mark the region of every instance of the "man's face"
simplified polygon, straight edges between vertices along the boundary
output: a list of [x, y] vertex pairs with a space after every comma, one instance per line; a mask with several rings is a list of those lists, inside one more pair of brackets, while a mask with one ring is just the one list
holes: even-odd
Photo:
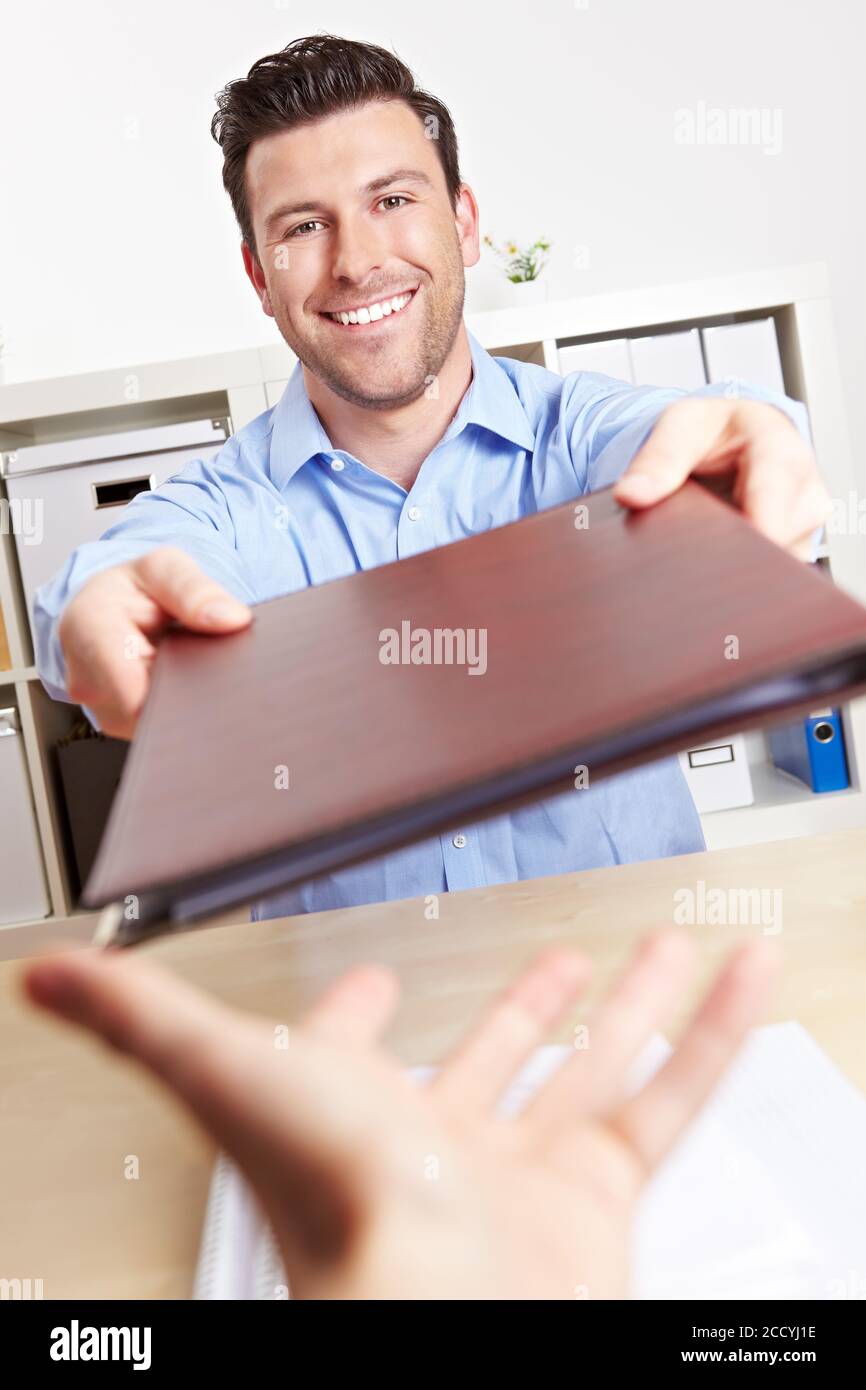
[[[389, 409], [416, 399], [439, 372], [454, 343], [463, 314], [465, 267], [478, 261], [477, 207], [470, 190], [463, 185], [456, 210], [452, 207], [435, 144], [414, 112], [400, 101], [374, 103], [259, 140], [249, 150], [246, 169], [247, 196], [255, 233], [258, 261], [244, 248], [245, 265], [267, 312], [274, 317], [285, 340], [304, 365], [344, 400], [373, 409]], [[341, 323], [338, 312], [361, 311], [358, 322]]]

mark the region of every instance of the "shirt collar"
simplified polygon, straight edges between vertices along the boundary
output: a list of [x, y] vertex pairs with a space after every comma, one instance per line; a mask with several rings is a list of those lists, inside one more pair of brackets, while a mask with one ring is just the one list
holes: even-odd
[[[484, 428], [525, 449], [534, 449], [535, 436], [515, 386], [505, 369], [484, 349], [467, 329], [473, 368], [473, 378], [440, 443], [455, 438], [468, 423]], [[270, 452], [270, 471], [273, 482], [280, 489], [284, 488], [301, 466], [320, 453], [336, 453], [307, 394], [302, 364], [298, 362], [273, 413]]]

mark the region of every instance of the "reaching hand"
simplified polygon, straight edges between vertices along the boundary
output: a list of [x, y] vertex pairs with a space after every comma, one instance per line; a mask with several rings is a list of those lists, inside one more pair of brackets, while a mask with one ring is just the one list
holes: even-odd
[[546, 951], [487, 1011], [426, 1087], [417, 1086], [377, 1042], [398, 1001], [396, 979], [380, 967], [358, 967], [332, 985], [281, 1048], [275, 1026], [217, 1003], [138, 955], [83, 952], [46, 957], [26, 969], [25, 986], [32, 999], [144, 1064], [172, 1090], [242, 1169], [274, 1227], [295, 1298], [595, 1298], [627, 1295], [629, 1232], [641, 1187], [708, 1098], [764, 1004], [774, 972], [774, 954], [762, 940], [737, 949], [717, 977], [667, 1063], [636, 1096], [626, 1094], [627, 1069], [653, 1032], [667, 1024], [692, 970], [689, 940], [667, 931], [647, 939], [589, 1022], [589, 1046], [573, 1053], [513, 1120], [497, 1115], [497, 1102], [522, 1066], [586, 988], [591, 968], [586, 958], [567, 950]]

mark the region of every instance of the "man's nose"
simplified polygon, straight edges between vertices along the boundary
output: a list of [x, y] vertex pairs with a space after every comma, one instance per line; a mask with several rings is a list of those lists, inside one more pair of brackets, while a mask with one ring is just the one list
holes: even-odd
[[333, 277], [337, 280], [349, 281], [355, 284], [362, 284], [371, 273], [382, 266], [386, 258], [382, 236], [364, 219], [349, 219], [340, 223], [334, 242], [334, 254], [332, 266]]

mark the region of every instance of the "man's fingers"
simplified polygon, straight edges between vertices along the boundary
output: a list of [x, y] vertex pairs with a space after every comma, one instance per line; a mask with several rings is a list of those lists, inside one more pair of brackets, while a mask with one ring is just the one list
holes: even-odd
[[648, 438], [613, 489], [613, 497], [625, 506], [641, 507], [655, 503], [674, 492], [690, 475], [701, 460], [714, 449], [734, 409], [730, 404], [716, 400], [681, 400], [664, 410]]
[[237, 630], [247, 625], [252, 617], [251, 610], [209, 577], [191, 557], [175, 547], [161, 547], [143, 555], [131, 564], [133, 576], [144, 592], [156, 602], [163, 611], [190, 629], [205, 632], [225, 632]]
[[805, 556], [808, 536], [827, 520], [831, 501], [819, 473], [812, 449], [785, 413], [767, 402], [682, 399], [663, 411], [651, 434], [614, 488], [614, 497], [624, 505], [638, 508], [656, 503], [674, 492], [690, 475], [718, 480], [727, 474], [733, 477], [733, 501], [761, 532], [779, 544]]
[[539, 1091], [521, 1116], [521, 1123], [543, 1142], [555, 1131], [570, 1131], [578, 1120], [607, 1111], [623, 1097], [628, 1068], [655, 1030], [664, 1027], [681, 994], [689, 975], [694, 954], [690, 940], [682, 933], [663, 931], [646, 938], [590, 1022], [585, 1047], [576, 1051]]
[[103, 732], [114, 737], [131, 738], [147, 693], [155, 648], [124, 609], [107, 607], [100, 615], [90, 603], [92, 595], [85, 600], [80, 596], [70, 604], [62, 622], [61, 637], [66, 662], [67, 692], [72, 700], [93, 710]]
[[802, 452], [794, 439], [791, 455], [782, 453], [772, 438], [758, 440], [749, 449], [748, 466], [742, 480], [739, 503], [744, 513], [763, 534], [784, 548], [793, 548], [806, 542], [813, 532], [827, 521], [831, 508], [831, 499], [816, 470], [810, 466], [811, 452], [804, 443]]
[[441, 1069], [429, 1088], [438, 1103], [466, 1115], [478, 1114], [492, 1106], [519, 1069], [583, 990], [589, 980], [591, 969], [589, 961], [572, 950], [556, 949], [544, 953], [496, 1000]]
[[95, 575], [68, 604], [58, 629], [66, 663], [67, 689], [70, 698], [92, 710], [105, 734], [131, 739], [148, 692], [151, 668], [161, 633], [173, 617], [195, 630], [218, 633], [239, 630], [251, 621], [251, 610], [226, 592], [200, 569], [193, 559], [175, 547], [161, 547], [127, 563]]
[[768, 942], [750, 942], [735, 951], [696, 1013], [671, 1057], [641, 1092], [625, 1103], [610, 1123], [612, 1128], [626, 1141], [647, 1174], [656, 1167], [697, 1114], [729, 1066], [751, 1027], [756, 1023], [764, 1007], [778, 970], [778, 955]]
[[399, 986], [396, 978], [391, 972], [377, 966], [362, 965], [355, 968], [332, 983], [311, 1008], [302, 1023], [304, 1031], [331, 1042], [348, 1046], [370, 1045], [381, 1035], [393, 1015], [399, 996]]

